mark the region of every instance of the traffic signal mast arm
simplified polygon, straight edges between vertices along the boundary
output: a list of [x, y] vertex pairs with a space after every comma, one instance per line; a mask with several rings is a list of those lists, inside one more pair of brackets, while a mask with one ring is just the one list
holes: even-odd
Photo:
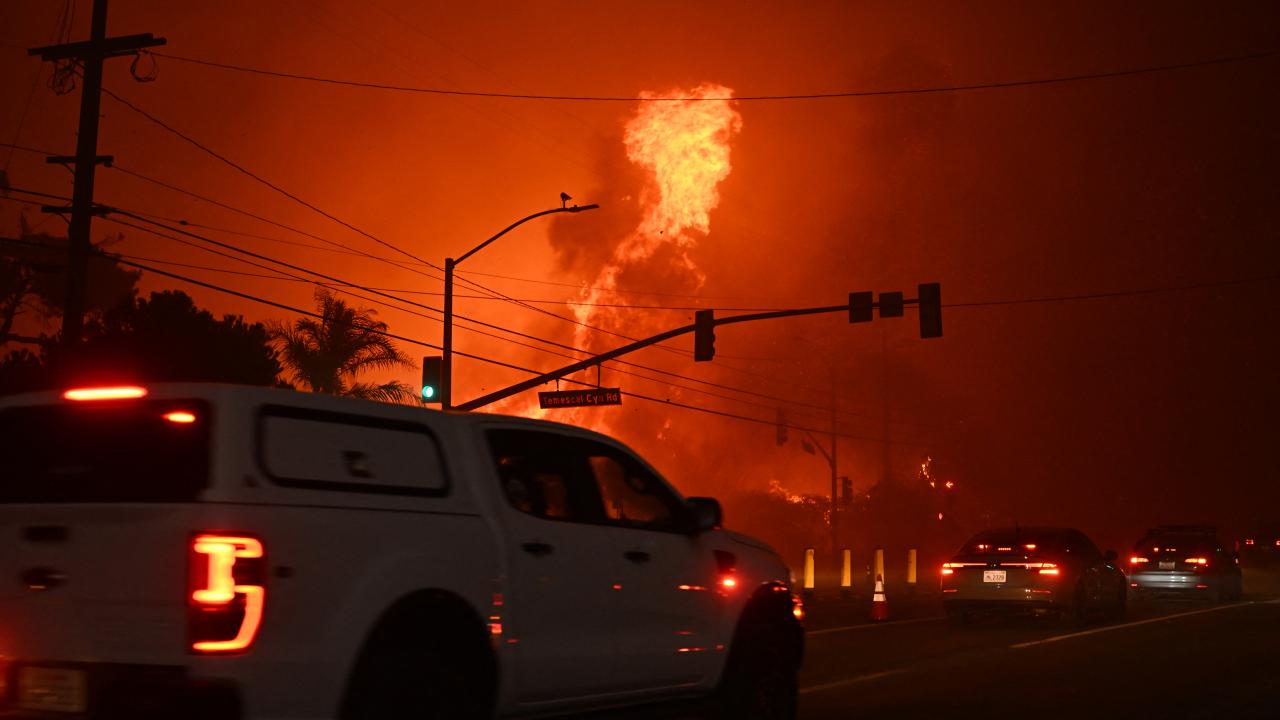
[[[693, 332], [698, 328], [697, 322], [672, 329], [595, 356], [573, 363], [461, 404], [454, 405], [455, 409], [466, 411], [475, 410], [514, 395], [581, 370], [586, 369], [669, 339]], [[794, 309], [745, 314], [722, 318], [716, 318], [711, 321], [712, 327], [754, 321], [850, 311], [850, 304]], [[917, 304], [920, 299], [906, 299], [907, 304]]]

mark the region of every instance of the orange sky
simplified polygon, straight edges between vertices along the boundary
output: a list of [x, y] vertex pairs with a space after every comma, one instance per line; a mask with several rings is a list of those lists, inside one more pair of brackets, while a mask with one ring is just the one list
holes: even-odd
[[[631, 304], [771, 308], [843, 303], [849, 290], [913, 290], [918, 282], [939, 281], [948, 304], [1107, 292], [1252, 278], [1277, 273], [1277, 58], [1155, 74], [1035, 87], [907, 96], [735, 103], [741, 120], [708, 234], [696, 233], [690, 256], [706, 277], [700, 289], [654, 265], [617, 280]], [[1243, 524], [1257, 502], [1280, 500], [1270, 450], [1277, 436], [1274, 317], [1280, 300], [1275, 281], [1097, 301], [947, 309], [941, 340], [920, 341], [913, 316], [853, 327], [836, 316], [721, 329], [713, 364], [654, 349], [633, 361], [724, 385], [728, 400], [604, 370], [605, 385], [771, 421], [778, 403], [736, 389], [825, 405], [835, 376], [844, 433], [841, 470], [865, 488], [881, 475], [882, 410], [890, 406], [894, 472], [905, 479], [925, 452], [998, 513], [1068, 523], [1073, 512], [1104, 528], [1197, 517], [1211, 481], [1211, 513]], [[1210, 9], [1195, 3], [783, 3], [423, 3], [400, 0], [182, 3], [112, 0], [109, 34], [154, 32], [175, 55], [325, 77], [447, 89], [631, 97], [715, 82], [741, 95], [797, 94], [1018, 80], [1185, 62], [1280, 49], [1276, 12], [1262, 2]], [[109, 62], [105, 86], [201, 142], [339, 218], [433, 263], [463, 252], [522, 215], [557, 205], [561, 190], [602, 210], [530, 223], [466, 262], [463, 275], [519, 299], [572, 300], [639, 222], [647, 177], [627, 156], [622, 135], [638, 104], [465, 98], [339, 87], [229, 72], [161, 58], [155, 82], [134, 83], [127, 58]], [[626, 398], [622, 407], [571, 416], [597, 423], [637, 447], [688, 492], [720, 492], [780, 480], [799, 492], [826, 492], [827, 468], [793, 444], [776, 449], [771, 428]], [[105, 97], [99, 152], [115, 155], [119, 165], [372, 254], [393, 253], [237, 173]], [[101, 170], [97, 197], [111, 205], [274, 238], [251, 238], [210, 231], [209, 236], [368, 286], [439, 293], [440, 281], [365, 259], [280, 242], [318, 242], [179, 195], [113, 170]], [[0, 10], [0, 141], [72, 153], [79, 93], [56, 97], [44, 84], [49, 70], [20, 49], [50, 42], [63, 2], [8, 0]], [[572, 324], [495, 301], [460, 299], [457, 312], [558, 342], [579, 343]], [[257, 273], [261, 271], [129, 228], [115, 250], [131, 255]], [[186, 268], [172, 270], [300, 307], [311, 307], [311, 286]], [[257, 319], [288, 319], [284, 312], [155, 276], [143, 276], [142, 290], [179, 287], [205, 307]], [[568, 360], [458, 330], [458, 349], [545, 371]], [[70, 175], [18, 151], [6, 165], [13, 186], [70, 194]], [[461, 359], [454, 394], [462, 400], [528, 376]], [[397, 334], [439, 343], [440, 322], [383, 307], [378, 311]], [[687, 324], [691, 310], [644, 310], [621, 323], [632, 328]], [[827, 428], [830, 417], [812, 407], [790, 406], [795, 423]], [[15, 233], [20, 205], [0, 202], [2, 232]], [[78, 0], [73, 39], [87, 35], [89, 0]], [[19, 132], [19, 121], [37, 71], [41, 79]], [[121, 229], [99, 219], [94, 238]], [[439, 307], [438, 294], [415, 299]]]

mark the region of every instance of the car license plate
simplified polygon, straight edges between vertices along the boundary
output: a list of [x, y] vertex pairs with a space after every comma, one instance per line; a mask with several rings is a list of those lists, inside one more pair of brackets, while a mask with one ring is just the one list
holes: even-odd
[[46, 712], [84, 713], [87, 709], [87, 700], [85, 672], [81, 670], [59, 668], [23, 667], [19, 671], [17, 685], [17, 702], [19, 709]]
[[984, 583], [1004, 583], [1007, 579], [1007, 570], [983, 570], [983, 579]]
[[1158, 568], [1161, 570], [1170, 570], [1174, 569], [1175, 565], [1175, 561], [1160, 561], [1158, 564]]

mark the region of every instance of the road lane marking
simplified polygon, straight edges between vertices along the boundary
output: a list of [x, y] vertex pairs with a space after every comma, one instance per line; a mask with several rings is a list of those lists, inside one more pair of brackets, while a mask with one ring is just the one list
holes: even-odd
[[1009, 649], [1019, 649], [1080, 637], [1179, 618], [1215, 612], [1229, 609], [1259, 605], [1278, 604], [1280, 600], [1254, 601], [1219, 606], [1169, 615], [1121, 624], [1105, 626], [1079, 632], [1062, 635], [1011, 645]]
[[806, 631], [806, 635], [813, 636], [871, 628], [939, 621], [945, 618], [941, 616], [936, 617], [922, 618], [885, 622], [871, 622], [854, 625]]
[[894, 669], [855, 677], [837, 681], [822, 684], [800, 689], [798, 693], [805, 694], [823, 691], [878, 679], [889, 676], [905, 672], [905, 670], [899, 669]]

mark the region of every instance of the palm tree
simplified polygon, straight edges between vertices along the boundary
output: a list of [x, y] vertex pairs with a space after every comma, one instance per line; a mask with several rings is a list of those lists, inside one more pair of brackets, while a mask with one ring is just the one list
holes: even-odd
[[319, 318], [303, 317], [290, 324], [275, 323], [270, 326], [271, 341], [286, 371], [294, 382], [313, 391], [390, 402], [406, 402], [417, 396], [409, 385], [395, 380], [380, 385], [356, 380], [363, 371], [417, 367], [386, 335], [388, 324], [374, 319], [375, 310], [350, 306], [324, 288], [317, 288], [315, 295]]

